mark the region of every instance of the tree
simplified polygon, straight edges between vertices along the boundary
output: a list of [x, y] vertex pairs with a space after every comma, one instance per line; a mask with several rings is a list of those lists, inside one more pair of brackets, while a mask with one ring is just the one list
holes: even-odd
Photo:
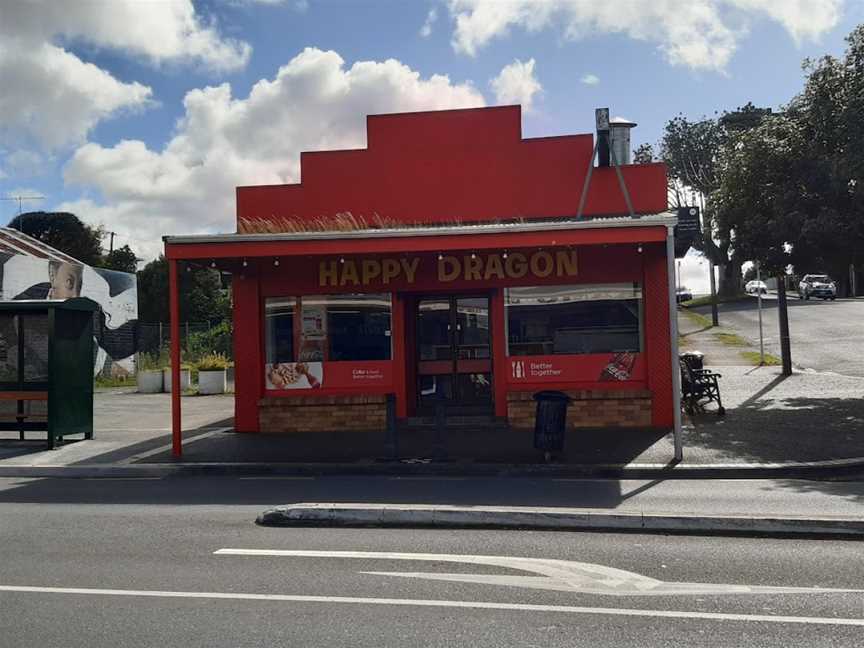
[[[219, 322], [230, 318], [230, 301], [227, 291], [222, 288], [221, 276], [218, 271], [208, 268], [194, 268], [188, 273], [182, 263], [178, 275], [180, 286], [180, 320], [198, 322], [208, 321]], [[138, 275], [139, 320], [143, 322], [166, 322], [170, 321], [168, 286], [168, 263], [163, 254], [160, 257], [145, 265]]]
[[101, 243], [103, 233], [101, 228], [94, 228], [84, 223], [74, 214], [66, 212], [53, 212], [36, 211], [21, 214], [12, 219], [8, 226], [39, 240], [76, 259], [87, 265], [99, 265], [102, 256]]
[[737, 292], [740, 286], [740, 273], [741, 261], [737, 259], [730, 263], [731, 232], [722, 228], [716, 219], [710, 197], [720, 183], [719, 171], [720, 161], [726, 137], [725, 128], [719, 119], [704, 118], [693, 122], [681, 114], [666, 123], [661, 144], [661, 159], [667, 164], [670, 207], [675, 208], [690, 204], [699, 206], [702, 219], [702, 237], [694, 246], [701, 251], [715, 264], [721, 267], [720, 294], [729, 294]]
[[137, 271], [137, 267], [138, 259], [135, 254], [127, 244], [110, 252], [103, 257], [100, 263], [101, 267], [123, 272], [134, 273]]
[[718, 218], [715, 195], [721, 184], [726, 163], [724, 159], [730, 151], [734, 151], [734, 136], [754, 128], [760, 124], [765, 116], [772, 113], [771, 108], [760, 108], [749, 103], [737, 110], [723, 113], [718, 117], [691, 121], [681, 115], [669, 121], [665, 128], [661, 148], [661, 156], [669, 169], [670, 207], [678, 207], [688, 204], [697, 204], [701, 207], [702, 223], [702, 238], [696, 245], [710, 260], [721, 268], [719, 293], [729, 295], [738, 293], [741, 288], [741, 269], [746, 257], [742, 256], [740, 246], [734, 244], [738, 235], [731, 227], [729, 219]]
[[655, 157], [653, 147], [650, 143], [643, 143], [633, 151], [633, 164], [647, 164], [655, 162]]
[[810, 267], [802, 266], [806, 271], [828, 271], [840, 285], [840, 294], [848, 294], [848, 272], [851, 266], [860, 265], [864, 259], [864, 185], [864, 73], [864, 25], [859, 25], [846, 39], [848, 47], [842, 60], [828, 55], [816, 61], [805, 61], [804, 66], [807, 76], [804, 90], [790, 102], [787, 112], [797, 122], [808, 145], [805, 152], [811, 162], [806, 175], [801, 177], [802, 192], [813, 198], [815, 205], [802, 225], [802, 235], [814, 252]]

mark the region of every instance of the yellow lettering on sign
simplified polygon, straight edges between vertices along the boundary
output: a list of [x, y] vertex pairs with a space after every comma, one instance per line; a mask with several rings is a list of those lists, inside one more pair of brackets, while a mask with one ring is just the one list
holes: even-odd
[[530, 261], [530, 267], [532, 274], [541, 278], [549, 276], [554, 271], [555, 265], [551, 254], [544, 251], [542, 252], [538, 252], [532, 255]]
[[411, 284], [414, 283], [415, 274], [419, 263], [419, 257], [414, 257], [410, 262], [406, 259], [400, 259], [402, 270], [404, 271], [407, 283]]
[[381, 275], [382, 271], [381, 263], [376, 260], [367, 260], [362, 260], [362, 283], [364, 286], [370, 283]]
[[527, 260], [524, 254], [520, 253], [511, 253], [508, 257], [505, 263], [505, 269], [508, 277], [517, 279], [525, 276], [528, 271], [528, 267]]
[[387, 285], [390, 281], [398, 276], [400, 272], [400, 264], [396, 259], [382, 259], [382, 282]]
[[487, 259], [484, 276], [485, 279], [488, 280], [494, 277], [501, 279], [505, 278], [504, 269], [501, 258], [498, 254], [490, 254]]
[[336, 261], [321, 261], [319, 265], [319, 287], [331, 286], [336, 287], [338, 280], [338, 265]]
[[342, 272], [339, 284], [341, 286], [346, 286], [349, 282], [356, 287], [359, 283], [359, 279], [356, 265], [353, 260], [347, 260], [342, 264]]
[[465, 280], [480, 280], [483, 264], [481, 258], [477, 256], [471, 256], [469, 255], [464, 257], [464, 276]]
[[438, 280], [441, 282], [450, 282], [456, 279], [461, 273], [461, 263], [458, 258], [451, 256], [444, 256], [438, 260]]
[[577, 276], [577, 254], [575, 250], [568, 250], [564, 251], [556, 251], [556, 276]]

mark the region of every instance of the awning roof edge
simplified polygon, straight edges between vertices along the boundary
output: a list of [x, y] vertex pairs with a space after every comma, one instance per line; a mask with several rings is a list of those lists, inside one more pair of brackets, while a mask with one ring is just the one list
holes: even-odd
[[167, 236], [163, 238], [168, 259], [188, 259], [253, 257], [366, 253], [388, 253], [483, 249], [490, 248], [635, 243], [665, 240], [667, 229], [678, 222], [673, 212], [665, 212], [634, 218], [626, 217], [568, 221], [546, 221], [503, 224], [360, 230], [347, 232], [270, 233], [264, 234], [225, 234], [190, 236]]

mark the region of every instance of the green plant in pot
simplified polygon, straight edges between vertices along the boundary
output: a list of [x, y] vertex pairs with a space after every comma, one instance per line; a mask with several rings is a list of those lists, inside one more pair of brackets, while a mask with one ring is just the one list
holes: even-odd
[[226, 370], [229, 365], [229, 361], [225, 355], [218, 353], [211, 353], [203, 356], [197, 363], [198, 373], [198, 380], [199, 394], [203, 395], [216, 394], [220, 394], [226, 392]]

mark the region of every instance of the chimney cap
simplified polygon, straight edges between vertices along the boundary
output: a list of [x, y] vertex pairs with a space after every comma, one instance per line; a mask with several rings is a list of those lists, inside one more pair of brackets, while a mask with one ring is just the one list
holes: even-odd
[[610, 119], [610, 125], [620, 127], [629, 127], [631, 128], [637, 126], [637, 123], [630, 120], [621, 116], [617, 116]]

